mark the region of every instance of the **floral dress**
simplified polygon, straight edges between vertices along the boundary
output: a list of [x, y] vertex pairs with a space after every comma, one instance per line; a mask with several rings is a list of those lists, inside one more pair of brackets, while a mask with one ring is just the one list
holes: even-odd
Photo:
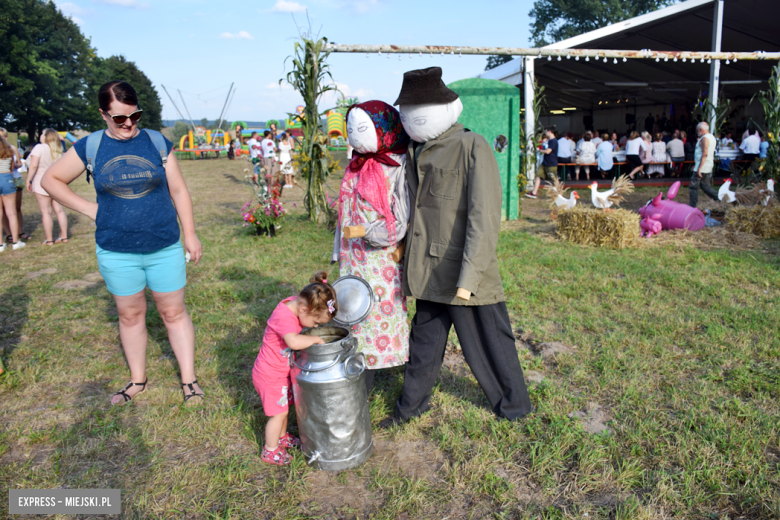
[[[358, 351], [363, 353], [368, 369], [381, 369], [405, 364], [408, 360], [409, 329], [406, 300], [402, 288], [402, 265], [393, 260], [392, 255], [403, 240], [407, 231], [409, 199], [404, 173], [407, 147], [409, 140], [400, 121], [400, 115], [395, 108], [381, 101], [370, 101], [351, 106], [347, 114], [347, 131], [371, 131], [365, 126], [372, 125], [376, 134], [376, 148], [370, 151], [368, 134], [362, 134], [367, 140], [355, 140], [353, 158], [342, 181], [339, 198], [339, 224], [334, 243], [334, 259], [339, 261], [341, 275], [353, 275], [364, 279], [373, 289], [375, 301], [372, 311], [364, 321], [354, 326], [353, 334], [358, 341]], [[345, 238], [340, 231], [348, 226], [364, 226], [365, 236], [358, 238]], [[351, 122], [359, 120], [357, 128]]]
[[[407, 319], [407, 302], [402, 290], [402, 265], [395, 262], [391, 256], [397, 247], [397, 243], [386, 247], [374, 247], [368, 241], [372, 232], [382, 233], [381, 227], [382, 219], [372, 206], [358, 195], [355, 199], [347, 198], [344, 203], [340, 225], [341, 229], [347, 226], [362, 225], [368, 228], [367, 238], [341, 238], [339, 257], [340, 275], [354, 275], [366, 280], [374, 291], [375, 303], [371, 314], [361, 323], [355, 326], [352, 334], [358, 339], [358, 350], [364, 354], [368, 369], [381, 369], [405, 364], [408, 358], [409, 325]], [[394, 190], [390, 183], [400, 176], [400, 182], [405, 182], [403, 176], [405, 156], [391, 156], [402, 165], [398, 167], [382, 165], [385, 170], [395, 170], [396, 176], [388, 175], [388, 192], [392, 199]], [[341, 188], [349, 192], [355, 189], [358, 180], [354, 178]], [[353, 200], [357, 200], [357, 207], [353, 207]]]
[[[651, 152], [652, 162], [659, 162], [663, 163], [668, 162], [666, 144], [662, 142], [654, 142], [652, 145]], [[650, 164], [645, 172], [649, 175], [655, 174], [659, 174], [659, 176], [663, 176], [665, 172], [665, 164]]]

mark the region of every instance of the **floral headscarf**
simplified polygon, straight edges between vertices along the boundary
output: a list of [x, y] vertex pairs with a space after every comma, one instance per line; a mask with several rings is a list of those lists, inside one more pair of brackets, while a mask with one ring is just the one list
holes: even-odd
[[358, 177], [357, 187], [353, 192], [353, 198], [356, 191], [365, 200], [371, 204], [376, 211], [386, 219], [389, 235], [392, 240], [395, 235], [395, 219], [389, 204], [385, 175], [380, 163], [390, 166], [399, 166], [398, 162], [389, 157], [389, 154], [405, 154], [410, 140], [401, 123], [399, 112], [393, 107], [381, 101], [374, 100], [350, 106], [345, 119], [349, 117], [349, 112], [356, 107], [365, 111], [373, 122], [377, 135], [378, 144], [377, 152], [362, 154], [358, 152], [353, 152], [353, 158], [346, 170], [339, 198], [339, 221], [344, 202], [349, 195], [344, 188], [353, 177]]

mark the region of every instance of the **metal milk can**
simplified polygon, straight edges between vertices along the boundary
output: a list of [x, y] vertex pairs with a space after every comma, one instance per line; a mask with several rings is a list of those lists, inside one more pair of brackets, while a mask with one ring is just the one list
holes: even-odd
[[365, 363], [363, 353], [357, 353], [357, 339], [352, 335], [350, 328], [366, 319], [371, 312], [374, 302], [373, 290], [364, 279], [353, 276], [344, 276], [332, 283], [337, 295], [339, 310], [332, 322], [325, 326], [305, 330], [301, 334], [321, 336], [325, 342], [296, 352], [292, 361], [293, 392], [302, 452], [314, 466], [327, 471], [339, 471], [358, 466], [367, 460], [373, 452], [373, 442], [368, 398], [365, 386]]

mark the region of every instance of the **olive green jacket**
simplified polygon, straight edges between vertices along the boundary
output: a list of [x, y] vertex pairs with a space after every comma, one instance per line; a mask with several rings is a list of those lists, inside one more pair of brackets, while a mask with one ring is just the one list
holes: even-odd
[[[482, 136], [466, 129], [460, 124], [456, 124], [437, 138], [417, 147], [417, 162], [414, 158], [414, 142], [410, 143], [407, 154], [406, 173], [410, 198], [410, 221], [405, 246], [403, 288], [405, 295], [445, 304], [478, 306], [502, 302], [505, 298], [499, 273], [496, 251], [500, 225], [502, 194], [498, 166], [491, 148]], [[458, 286], [473, 293], [469, 301], [455, 297]]]

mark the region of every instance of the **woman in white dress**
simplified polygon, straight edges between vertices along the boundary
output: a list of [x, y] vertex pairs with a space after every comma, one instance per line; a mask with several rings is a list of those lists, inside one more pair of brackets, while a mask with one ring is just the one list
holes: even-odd
[[[652, 145], [652, 163], [668, 163], [670, 160], [667, 154], [666, 145], [663, 141], [663, 135], [660, 133], [655, 133], [655, 140]], [[648, 164], [647, 174], [649, 178], [656, 174], [660, 177], [664, 176], [664, 172], [665, 164]]]
[[590, 165], [596, 162], [595, 152], [596, 154], [596, 146], [592, 141], [592, 133], [589, 131], [584, 134], [582, 143], [579, 146], [577, 150], [578, 155], [577, 164], [575, 167], [575, 179], [579, 180], [580, 167], [584, 168], [587, 180], [590, 180], [589, 173], [590, 175]]
[[283, 133], [278, 146], [280, 153], [279, 161], [281, 166], [281, 171], [284, 175], [285, 183], [284, 188], [293, 188], [293, 179], [294, 175], [292, 165], [292, 161], [291, 152], [293, 148], [294, 140], [285, 133]]

